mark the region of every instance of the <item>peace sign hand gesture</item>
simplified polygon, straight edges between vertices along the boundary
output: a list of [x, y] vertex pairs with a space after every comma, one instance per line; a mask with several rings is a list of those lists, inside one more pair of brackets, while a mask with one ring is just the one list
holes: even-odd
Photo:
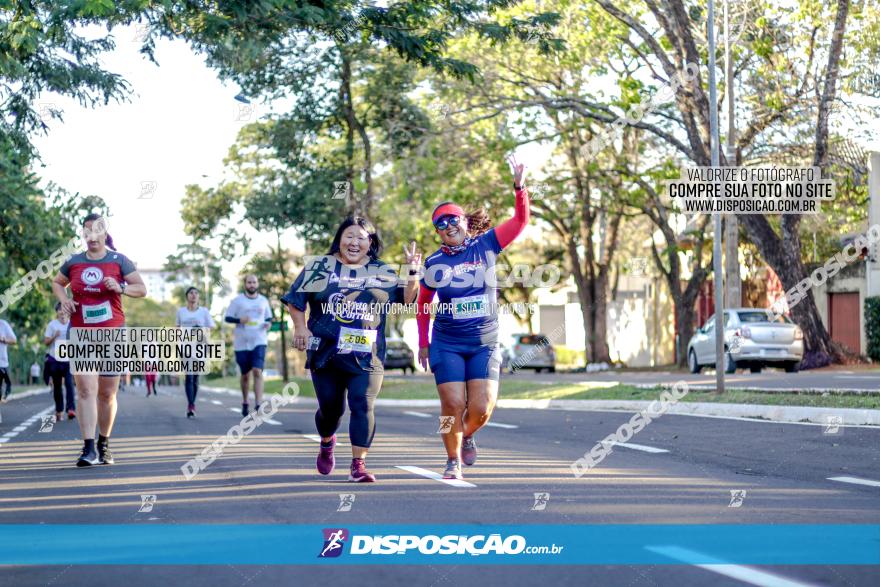
[[404, 246], [404, 252], [407, 265], [414, 266], [418, 266], [421, 264], [422, 254], [418, 251], [416, 242], [412, 240], [410, 247]]

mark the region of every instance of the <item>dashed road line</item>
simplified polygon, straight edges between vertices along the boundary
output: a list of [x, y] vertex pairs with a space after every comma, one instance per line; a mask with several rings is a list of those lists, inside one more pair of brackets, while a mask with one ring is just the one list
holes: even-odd
[[613, 445], [654, 454], [667, 453], [670, 451], [668, 450], [639, 444], [614, 442], [602, 443], [605, 444]]
[[419, 417], [424, 418], [428, 418], [432, 417], [432, 415], [428, 413], [413, 411], [404, 411], [403, 414]]
[[[645, 547], [649, 550], [712, 572], [760, 587], [813, 587], [813, 584], [793, 580], [762, 570], [748, 566], [726, 563], [726, 562], [686, 548], [671, 545], [669, 546], [653, 546]], [[712, 561], [708, 563], [693, 564], [693, 560]]]
[[50, 413], [55, 409], [52, 407], [48, 407], [30, 417], [14, 428], [0, 437], [0, 444], [7, 442], [25, 430], [31, 425], [42, 418], [45, 415]]
[[[283, 424], [276, 420], [270, 418], [260, 417], [260, 421], [273, 425], [279, 426]], [[240, 414], [240, 409], [236, 408], [229, 408], [230, 411]]]
[[477, 486], [464, 480], [452, 479], [445, 479], [439, 474], [433, 471], [413, 466], [396, 466], [396, 468], [424, 477], [431, 479], [456, 487], [475, 487]]
[[515, 425], [493, 422], [488, 422], [484, 425], [490, 427], [496, 427], [506, 429], [517, 429], [518, 427], [519, 426]]
[[876, 481], [872, 480], [855, 477], [845, 476], [838, 477], [829, 477], [828, 480], [854, 484], [870, 486], [875, 487], [880, 487], [880, 481]]

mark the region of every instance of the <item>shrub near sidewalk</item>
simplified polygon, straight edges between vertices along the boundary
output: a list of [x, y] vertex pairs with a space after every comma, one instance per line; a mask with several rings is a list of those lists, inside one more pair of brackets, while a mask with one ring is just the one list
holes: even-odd
[[864, 310], [866, 336], [867, 342], [867, 355], [874, 361], [880, 361], [880, 296], [866, 298]]

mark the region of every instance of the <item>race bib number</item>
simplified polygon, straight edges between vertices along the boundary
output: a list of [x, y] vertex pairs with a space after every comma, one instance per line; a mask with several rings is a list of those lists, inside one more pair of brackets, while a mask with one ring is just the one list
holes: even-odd
[[377, 334], [377, 330], [347, 328], [341, 326], [337, 345], [337, 349], [346, 352], [352, 351], [361, 352], [372, 352], [372, 347], [376, 340]]
[[472, 296], [452, 299], [453, 318], [457, 320], [460, 319], [467, 319], [477, 317], [488, 316], [488, 300], [486, 295], [479, 295], [477, 296]]
[[96, 305], [83, 305], [82, 308], [83, 322], [87, 324], [93, 324], [100, 323], [111, 320], [113, 316], [112, 309], [109, 301]]

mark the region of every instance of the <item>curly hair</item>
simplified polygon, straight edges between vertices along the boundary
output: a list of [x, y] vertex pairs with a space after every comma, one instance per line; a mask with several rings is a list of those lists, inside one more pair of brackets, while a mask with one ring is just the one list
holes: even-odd
[[487, 211], [483, 208], [480, 208], [467, 214], [468, 232], [470, 236], [475, 237], [484, 233], [491, 228], [491, 220]]

